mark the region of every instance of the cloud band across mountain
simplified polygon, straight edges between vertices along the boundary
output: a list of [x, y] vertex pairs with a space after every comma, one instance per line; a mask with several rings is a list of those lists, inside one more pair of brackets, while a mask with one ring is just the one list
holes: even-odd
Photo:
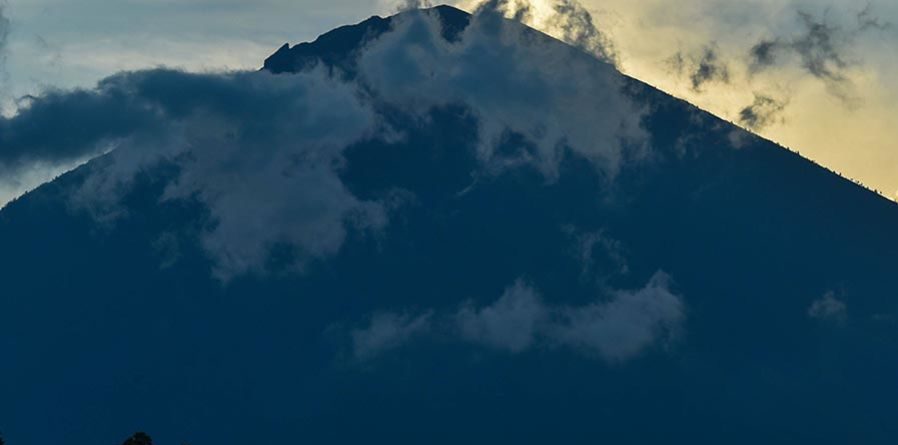
[[[478, 122], [478, 156], [485, 172], [511, 165], [533, 165], [551, 181], [556, 177], [558, 160], [566, 150], [591, 161], [607, 178], [613, 178], [622, 163], [645, 156], [647, 135], [640, 126], [643, 110], [622, 91], [621, 77], [610, 65], [488, 11], [474, 17], [456, 42], [446, 41], [437, 16], [413, 11], [394, 19], [393, 29], [371, 41], [357, 56], [360, 73], [354, 80], [340, 74], [341, 68], [318, 65], [298, 73], [274, 75], [264, 71], [211, 74], [194, 74], [162, 69], [118, 74], [101, 81], [94, 90], [52, 91], [29, 99], [15, 116], [0, 120], [0, 168], [6, 181], [14, 181], [35, 164], [57, 168], [108, 152], [108, 165], [95, 171], [74, 196], [75, 203], [107, 221], [114, 221], [119, 201], [139, 173], [164, 162], [177, 170], [161, 200], [197, 200], [208, 207], [212, 222], [202, 235], [202, 243], [215, 261], [217, 275], [224, 280], [251, 271], [263, 271], [272, 246], [288, 245], [293, 252], [293, 265], [301, 269], [308, 261], [337, 253], [349, 230], [378, 231], [390, 221], [386, 202], [356, 198], [339, 179], [344, 149], [361, 141], [402, 139], [390, 126], [386, 108], [424, 120], [434, 107], [458, 105], [468, 108]], [[496, 147], [516, 134], [533, 147], [514, 160], [496, 156]]]

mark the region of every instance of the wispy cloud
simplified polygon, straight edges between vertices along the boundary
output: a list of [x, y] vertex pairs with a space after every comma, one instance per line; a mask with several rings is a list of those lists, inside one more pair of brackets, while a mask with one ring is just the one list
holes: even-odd
[[647, 135], [641, 127], [642, 109], [622, 91], [622, 79], [614, 69], [576, 50], [548, 39], [534, 38], [530, 31], [487, 10], [474, 16], [471, 23], [457, 42], [448, 42], [441, 37], [439, 20], [427, 14], [410, 14], [396, 24], [394, 31], [379, 38], [369, 46], [360, 58], [361, 75], [382, 100], [424, 113], [434, 106], [456, 103], [466, 103], [480, 120], [480, 157], [490, 163], [498, 142], [510, 131], [523, 135], [537, 147], [533, 162], [550, 178], [556, 174], [557, 164], [563, 149], [567, 148], [593, 161], [597, 168], [613, 177], [624, 158], [638, 158], [646, 148]]
[[491, 12], [501, 14], [510, 19], [534, 27], [567, 43], [583, 50], [603, 60], [616, 65], [619, 63], [619, 55], [611, 38], [605, 30], [599, 28], [590, 11], [583, 4], [576, 0], [552, 0], [540, 2], [535, 2], [527, 0], [485, 0], [476, 5], [475, 11], [480, 14]]
[[763, 129], [777, 121], [787, 105], [786, 101], [762, 94], [756, 94], [752, 104], [742, 109], [739, 114], [739, 122], [751, 129], [757, 131]]
[[752, 72], [760, 72], [789, 62], [790, 56], [795, 56], [800, 67], [808, 74], [825, 82], [830, 93], [848, 103], [856, 101], [855, 85], [846, 71], [859, 63], [851, 53], [857, 37], [863, 33], [888, 29], [890, 25], [874, 16], [870, 5], [857, 14], [855, 23], [847, 27], [839, 25], [829, 18], [828, 11], [819, 17], [807, 11], [798, 10], [796, 14], [798, 26], [798, 31], [787, 36], [779, 36], [761, 39], [749, 50], [749, 66]]
[[704, 90], [704, 86], [709, 83], [716, 82], [726, 84], [730, 82], [730, 70], [726, 62], [723, 61], [716, 44], [706, 45], [698, 54], [685, 55], [681, 52], [677, 52], [675, 55], [668, 59], [668, 63], [675, 74], [680, 75], [685, 75], [689, 80], [692, 90], [696, 92], [700, 92]]
[[[548, 305], [544, 303], [539, 291], [524, 279], [519, 279], [505, 289], [501, 296], [490, 304], [478, 307], [471, 301], [465, 303], [454, 313], [438, 313], [434, 309], [415, 316], [393, 313], [373, 315], [370, 326], [352, 332], [354, 351], [362, 344], [362, 356], [369, 359], [375, 356], [368, 351], [384, 352], [400, 345], [415, 336], [441, 329], [441, 336], [512, 354], [522, 354], [534, 349], [563, 348], [611, 363], [621, 363], [635, 358], [653, 346], [670, 342], [681, 334], [685, 317], [685, 304], [682, 298], [671, 290], [671, 278], [663, 272], [657, 272], [643, 288], [632, 290], [611, 290], [595, 302], [581, 306]], [[369, 347], [369, 343], [388, 347]]]

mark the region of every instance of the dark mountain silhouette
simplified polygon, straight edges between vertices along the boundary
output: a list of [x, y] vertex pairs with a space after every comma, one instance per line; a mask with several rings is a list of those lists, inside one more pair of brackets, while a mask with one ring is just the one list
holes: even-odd
[[[0, 426], [15, 445], [111, 443], [143, 427], [161, 443], [509, 443], [894, 443], [898, 436], [898, 285], [896, 281], [898, 206], [790, 152], [636, 80], [617, 75], [627, 97], [640, 106], [650, 154], [607, 174], [574, 150], [562, 150], [554, 177], [523, 161], [538, 150], [522, 134], [505, 132], [496, 155], [512, 167], [479, 174], [478, 118], [459, 100], [428, 108], [423, 119], [384, 104], [381, 117], [402, 136], [364, 140], [347, 148], [338, 169], [341, 182], [358, 199], [391, 202], [390, 222], [375, 233], [349, 230], [337, 252], [291, 267], [301, 250], [288, 242], [272, 244], [263, 273], [247, 273], [222, 282], [199, 234], [216, 225], [215, 216], [199, 199], [160, 200], [179, 171], [165, 162], [141, 171], [121, 201], [122, 211], [114, 223], [101, 222], [71, 200], [81, 185], [111, 165], [103, 156], [10, 204], [0, 212]], [[350, 78], [359, 72], [358, 52], [390, 29], [395, 18], [374, 17], [357, 25], [339, 28], [310, 43], [281, 48], [265, 62], [265, 70], [284, 75], [317, 65]], [[437, 7], [445, 39], [456, 41], [471, 22], [471, 16], [450, 7]]]

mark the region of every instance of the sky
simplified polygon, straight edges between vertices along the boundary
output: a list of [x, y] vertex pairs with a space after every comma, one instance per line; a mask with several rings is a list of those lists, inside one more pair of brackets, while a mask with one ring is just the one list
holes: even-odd
[[[880, 0], [864, 3], [852, 1], [749, 0], [737, 2], [722, 0], [602, 0], [582, 0], [623, 72], [685, 99], [724, 118], [751, 129], [889, 197], [898, 197], [898, 85], [893, 81], [898, 73], [898, 60], [893, 55], [898, 35], [898, 3]], [[58, 89], [93, 86], [100, 79], [120, 71], [163, 66], [197, 72], [254, 69], [281, 44], [307, 41], [335, 27], [356, 22], [375, 14], [387, 15], [398, 11], [398, 2], [390, 0], [336, 0], [325, 2], [306, 0], [119, 0], [5, 0], [0, 28], [0, 96], [6, 116], [15, 115], [17, 99]], [[552, 21], [554, 7], [571, 3], [563, 0], [532, 0], [525, 22], [561, 38], [565, 32]], [[0, 187], [1, 203], [61, 171], [40, 166], [15, 184]], [[470, 11], [476, 6], [476, 0], [449, 2]]]

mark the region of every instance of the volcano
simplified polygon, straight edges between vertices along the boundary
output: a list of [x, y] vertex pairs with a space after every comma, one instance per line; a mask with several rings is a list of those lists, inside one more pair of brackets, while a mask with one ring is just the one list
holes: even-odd
[[159, 444], [398, 443], [870, 443], [898, 441], [898, 283], [898, 205], [796, 154], [617, 71], [612, 62], [490, 12], [469, 13], [443, 6], [370, 19], [276, 51], [257, 73], [194, 74], [162, 69], [115, 74], [91, 90], [42, 96], [0, 128], [21, 145], [96, 148], [98, 157], [7, 205], [0, 213], [0, 429], [9, 445], [118, 443], [136, 431], [147, 431]]

